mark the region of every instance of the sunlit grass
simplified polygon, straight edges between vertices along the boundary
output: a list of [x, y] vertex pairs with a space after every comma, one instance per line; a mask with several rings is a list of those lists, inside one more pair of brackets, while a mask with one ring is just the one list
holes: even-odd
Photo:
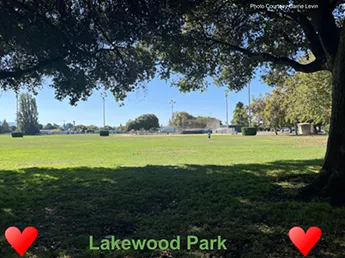
[[67, 167], [86, 166], [90, 167], [139, 166], [150, 164], [155, 165], [200, 164], [228, 165], [242, 163], [268, 162], [282, 159], [297, 160], [312, 158], [322, 158], [324, 154], [326, 137], [303, 137], [281, 136], [277, 137], [267, 136], [246, 137], [240, 136], [213, 136], [209, 140], [206, 135], [192, 136], [162, 136], [156, 137], [148, 136], [136, 137], [131, 136], [127, 137], [119, 136], [101, 137], [97, 135], [58, 135], [53, 136], [27, 136], [14, 139], [8, 136], [0, 136], [0, 169], [10, 169], [37, 166], [38, 167]]
[[[215, 239], [218, 235], [227, 240], [228, 250], [222, 253], [194, 249], [168, 252], [165, 257], [211, 257], [242, 257], [246, 258], [263, 257], [303, 257], [287, 238], [288, 229], [297, 225], [306, 229], [312, 226], [319, 226], [323, 231], [323, 237], [307, 257], [345, 257], [345, 227], [344, 208], [333, 208], [327, 203], [319, 201], [306, 202], [296, 198], [297, 190], [312, 180], [320, 168], [325, 150], [326, 137], [260, 136], [251, 137], [233, 136], [214, 136], [210, 139], [204, 136], [123, 137], [119, 136], [101, 137], [94, 135], [66, 135], [62, 136], [42, 136], [13, 139], [7, 136], [0, 136], [0, 227], [2, 231], [13, 224], [22, 229], [30, 224], [39, 230], [39, 237], [26, 255], [31, 258], [38, 257], [94, 257], [111, 258], [164, 257], [162, 251], [88, 251], [88, 238], [91, 234], [98, 240], [107, 235], [114, 235], [119, 238], [138, 238], [171, 239], [179, 235], [184, 239], [188, 235], [195, 235], [200, 238]], [[0, 257], [18, 257], [0, 233]]]

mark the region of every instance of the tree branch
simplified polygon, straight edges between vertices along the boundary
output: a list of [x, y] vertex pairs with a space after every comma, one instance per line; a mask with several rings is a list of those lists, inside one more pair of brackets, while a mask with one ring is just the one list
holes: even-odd
[[334, 60], [336, 56], [338, 48], [340, 36], [338, 28], [336, 24], [335, 18], [332, 12], [333, 12], [332, 6], [330, 1], [320, 0], [314, 0], [318, 7], [318, 8], [310, 12], [309, 17], [311, 18], [311, 22], [316, 31], [321, 43], [327, 59], [327, 63], [328, 69], [332, 69]]
[[63, 60], [63, 57], [57, 57], [55, 58], [49, 59], [42, 61], [31, 67], [26, 69], [16, 69], [11, 71], [1, 70], [0, 71], [0, 80], [2, 80], [12, 78], [19, 78], [22, 76], [31, 72], [37, 71], [44, 68], [45, 67], [56, 62]]
[[[24, 2], [26, 1], [21, 2], [19, 1], [15, 1], [15, 5], [16, 4], [21, 8], [25, 10], [29, 13], [37, 17], [53, 30], [55, 34], [62, 38], [64, 44], [77, 52], [82, 52], [77, 46], [73, 44], [74, 42], [68, 36], [64, 31], [64, 30], [60, 28], [56, 25], [51, 22], [45, 15], [40, 13], [39, 10], [37, 10], [29, 5]], [[15, 13], [13, 14], [17, 14], [17, 12], [14, 8], [13, 5], [11, 11]], [[59, 3], [62, 4], [62, 2]]]
[[[108, 36], [106, 32], [104, 31], [103, 27], [99, 24], [97, 19], [95, 18], [98, 16], [94, 15], [92, 18], [93, 21], [99, 30], [106, 41], [113, 47], [112, 51], [116, 53], [124, 64], [126, 64], [126, 61], [125, 61], [123, 56], [118, 48]], [[94, 11], [94, 9], [89, 1], [87, 1], [87, 4], [90, 10], [93, 11]]]
[[309, 46], [315, 57], [320, 59], [324, 59], [325, 55], [325, 53], [320, 40], [312, 24], [308, 18], [302, 14], [298, 13], [285, 12], [281, 13], [277, 13], [270, 11], [265, 11], [261, 12], [272, 18], [277, 18], [288, 19], [295, 22], [300, 25], [304, 32], [309, 44]]
[[237, 46], [234, 45], [205, 35], [206, 39], [218, 44], [220, 44], [226, 46], [231, 50], [240, 52], [245, 55], [255, 60], [270, 62], [277, 64], [288, 66], [292, 68], [297, 71], [301, 72], [310, 73], [322, 70], [325, 70], [321, 62], [317, 59], [312, 62], [308, 64], [302, 64], [291, 59], [286, 57], [277, 57], [273, 55], [266, 53], [258, 53], [252, 52], [248, 49]]

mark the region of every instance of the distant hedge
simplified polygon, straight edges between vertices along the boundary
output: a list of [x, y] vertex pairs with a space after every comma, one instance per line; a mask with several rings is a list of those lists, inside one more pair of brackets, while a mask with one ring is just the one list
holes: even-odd
[[109, 131], [105, 130], [101, 130], [103, 131], [100, 131], [100, 136], [109, 136]]
[[11, 134], [13, 138], [23, 137], [23, 133], [21, 132], [12, 132]]
[[191, 130], [184, 130], [180, 133], [183, 134], [207, 134], [209, 130], [207, 129], [200, 130], [196, 129], [192, 130], [194, 129], [189, 129]]
[[241, 129], [242, 135], [247, 135], [247, 136], [251, 135], [253, 136], [257, 134], [257, 128], [253, 127], [242, 127]]

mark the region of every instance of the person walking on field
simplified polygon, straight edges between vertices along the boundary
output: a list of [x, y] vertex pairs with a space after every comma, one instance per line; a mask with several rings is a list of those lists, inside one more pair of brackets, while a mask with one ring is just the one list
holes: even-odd
[[208, 133], [208, 137], [210, 140], [211, 136], [211, 130], [209, 128]]

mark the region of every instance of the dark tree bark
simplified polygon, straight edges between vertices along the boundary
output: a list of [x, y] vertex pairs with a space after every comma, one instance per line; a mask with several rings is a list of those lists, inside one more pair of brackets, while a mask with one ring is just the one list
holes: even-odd
[[297, 137], [298, 133], [298, 127], [297, 122], [294, 123], [295, 130], [295, 134]]
[[312, 184], [305, 188], [303, 194], [305, 196], [313, 195], [316, 193], [321, 196], [330, 198], [331, 202], [336, 205], [345, 203], [345, 34], [342, 32], [337, 53], [335, 57], [332, 73], [332, 109], [330, 129], [325, 160], [319, 175]]

